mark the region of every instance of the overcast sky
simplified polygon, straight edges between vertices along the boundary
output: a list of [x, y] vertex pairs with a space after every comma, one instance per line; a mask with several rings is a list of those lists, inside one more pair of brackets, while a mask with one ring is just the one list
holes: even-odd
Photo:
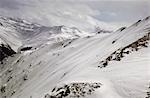
[[0, 0], [0, 14], [2, 15], [19, 17], [36, 22], [40, 22], [41, 24], [48, 25], [60, 25], [75, 26], [85, 30], [86, 29], [90, 29], [94, 28], [94, 26], [98, 25], [104, 27], [102, 28], [111, 29], [115, 29], [125, 25], [130, 25], [134, 22], [138, 20], [146, 17], [150, 15], [150, 0]]

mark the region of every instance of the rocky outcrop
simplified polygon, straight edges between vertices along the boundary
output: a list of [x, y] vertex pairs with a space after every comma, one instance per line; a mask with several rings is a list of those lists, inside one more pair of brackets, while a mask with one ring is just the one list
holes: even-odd
[[101, 28], [98, 26], [94, 28], [96, 29], [95, 30], [96, 34], [107, 33], [112, 33], [113, 31], [106, 30]]
[[69, 83], [71, 84], [66, 84], [62, 86], [56, 87], [51, 91], [51, 96], [50, 94], [46, 94], [44, 98], [79, 98], [84, 97], [88, 95], [90, 95], [95, 91], [97, 90], [95, 89], [99, 89], [102, 85], [101, 83]]
[[148, 91], [145, 93], [147, 94], [145, 98], [150, 98], [150, 85], [149, 83]]
[[123, 48], [120, 48], [114, 52], [109, 56], [105, 59], [101, 61], [100, 60], [100, 65], [98, 67], [102, 68], [107, 66], [110, 61], [121, 61], [122, 58], [126, 56], [125, 55], [129, 54], [135, 51], [139, 51], [138, 50], [143, 48], [147, 48], [149, 43], [150, 37], [150, 32], [148, 33], [144, 36], [136, 41]]
[[3, 59], [9, 56], [11, 56], [16, 53], [13, 49], [10, 49], [12, 48], [8, 45], [1, 44], [0, 47], [0, 61], [1, 63]]
[[126, 29], [128, 27], [122, 27], [120, 28], [116, 31], [120, 31], [120, 32]]

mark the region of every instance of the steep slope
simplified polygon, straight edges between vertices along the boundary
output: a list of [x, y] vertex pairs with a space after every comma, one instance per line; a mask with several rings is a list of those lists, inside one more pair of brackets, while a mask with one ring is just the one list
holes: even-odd
[[3, 64], [3, 62], [2, 62], [4, 58], [9, 57], [7, 56], [11, 56], [16, 53], [12, 48], [11, 50], [11, 48], [8, 44], [4, 43], [4, 41], [0, 39], [0, 63]]
[[[144, 98], [148, 96], [148, 91], [150, 76], [149, 69], [150, 71], [150, 56], [149, 52], [150, 48], [149, 43], [150, 35], [149, 37], [150, 29], [150, 17], [148, 17], [140, 21], [139, 21], [131, 26], [122, 30], [119, 30], [111, 34], [100, 34], [96, 36], [80, 38], [78, 39], [57, 41], [49, 44], [47, 43], [30, 51], [25, 51], [20, 54], [17, 54], [13, 57], [8, 58], [8, 62], [2, 65], [4, 66], [9, 66], [4, 69], [1, 69], [1, 95], [5, 98], [68, 98]], [[107, 61], [107, 66], [103, 63], [103, 62]], [[50, 29], [54, 31], [59, 29]], [[43, 37], [38, 35], [34, 37]], [[114, 56], [113, 60], [110, 56]], [[116, 58], [120, 58], [119, 60], [115, 60]], [[43, 43], [48, 42], [47, 40]], [[126, 50], [122, 52], [122, 50]], [[129, 51], [129, 53], [126, 52]]]
[[[28, 45], [33, 47], [38, 47], [43, 44], [46, 43], [51, 42], [49, 43], [56, 42], [65, 41], [65, 40], [78, 38], [80, 37], [93, 36], [94, 34], [95, 33], [91, 34], [87, 32], [81, 31], [78, 29], [74, 27], [58, 26], [49, 27], [40, 25], [41, 24], [31, 23], [25, 20], [19, 18], [15, 18], [7, 17], [0, 16], [0, 27], [1, 32], [2, 32], [0, 36], [5, 40], [7, 41], [5, 42], [10, 42], [11, 46], [16, 50], [21, 46]], [[11, 34], [8, 34], [9, 33]]]
[[0, 28], [0, 39], [4, 41], [2, 42], [4, 42], [10, 45], [13, 50], [17, 52], [18, 47], [20, 47], [22, 45], [20, 37], [18, 32], [16, 32], [15, 28], [12, 27], [4, 22], [6, 22], [6, 19], [5, 18], [0, 16], [0, 25], [1, 23]]

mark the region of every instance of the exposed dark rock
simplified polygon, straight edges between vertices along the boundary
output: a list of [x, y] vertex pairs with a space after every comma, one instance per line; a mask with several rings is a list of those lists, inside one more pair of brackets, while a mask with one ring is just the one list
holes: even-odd
[[146, 93], [147, 96], [144, 98], [150, 98], [150, 85], [149, 83], [148, 91]]
[[105, 67], [109, 64], [108, 63], [107, 61], [103, 63], [104, 68]]
[[0, 21], [0, 26], [4, 26], [3, 25]]
[[9, 56], [11, 56], [16, 53], [13, 49], [10, 49], [12, 48], [8, 45], [1, 44], [0, 47], [0, 61], [1, 61], [5, 58]]
[[135, 24], [136, 26], [143, 20], [138, 20]]
[[8, 82], [14, 77], [11, 76], [9, 76], [6, 82]]
[[122, 27], [121, 29], [120, 27], [120, 31], [122, 31], [126, 29], [126, 27]]
[[6, 89], [6, 86], [2, 86], [0, 89], [1, 93], [5, 93]]
[[150, 19], [150, 16], [149, 16], [144, 19], [146, 20]]
[[71, 39], [73, 40], [70, 40], [63, 44], [63, 47], [66, 47], [72, 43], [75, 39]]
[[28, 80], [28, 76], [25, 74], [23, 77], [24, 82], [25, 81]]
[[32, 47], [24, 47], [19, 50], [21, 51], [26, 51], [32, 49]]
[[113, 43], [111, 44], [113, 44], [117, 41], [115, 40], [111, 42]]
[[91, 95], [96, 89], [100, 88], [102, 84], [100, 83], [71, 83], [67, 85], [66, 84], [62, 86], [59, 87], [55, 87], [52, 91], [52, 95], [46, 94], [44, 98], [78, 98], [83, 97], [87, 95]]
[[149, 43], [148, 42], [150, 39], [150, 35], [149, 37], [150, 33], [150, 32], [148, 33], [144, 36], [136, 41], [123, 48], [120, 48], [118, 49], [109, 56], [104, 60], [100, 62], [101, 66], [97, 66], [101, 68], [102, 68], [107, 66], [110, 61], [121, 61], [122, 58], [125, 57], [125, 54], [130, 54], [131, 52], [138, 51], [138, 50], [143, 48], [147, 48]]

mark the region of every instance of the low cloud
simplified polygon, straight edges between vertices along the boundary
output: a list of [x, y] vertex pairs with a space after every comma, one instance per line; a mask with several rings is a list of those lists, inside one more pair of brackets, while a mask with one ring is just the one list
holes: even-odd
[[19, 9], [22, 4], [22, 3], [15, 0], [0, 0], [0, 9], [13, 10]]
[[41, 24], [53, 26], [54, 25], [60, 25], [75, 26], [81, 29], [86, 30], [90, 30], [90, 31], [94, 29], [94, 26], [98, 25], [103, 28], [108, 29], [114, 29], [119, 28], [119, 26], [129, 25], [134, 22], [149, 15], [150, 15], [149, 10], [149, 1], [145, 0], [141, 1], [142, 0], [129, 0], [131, 1], [125, 0], [107, 0], [103, 1], [103, 0], [56, 0], [0, 0], [0, 13], [4, 15], [17, 17], [24, 18], [31, 21], [41, 23]]

